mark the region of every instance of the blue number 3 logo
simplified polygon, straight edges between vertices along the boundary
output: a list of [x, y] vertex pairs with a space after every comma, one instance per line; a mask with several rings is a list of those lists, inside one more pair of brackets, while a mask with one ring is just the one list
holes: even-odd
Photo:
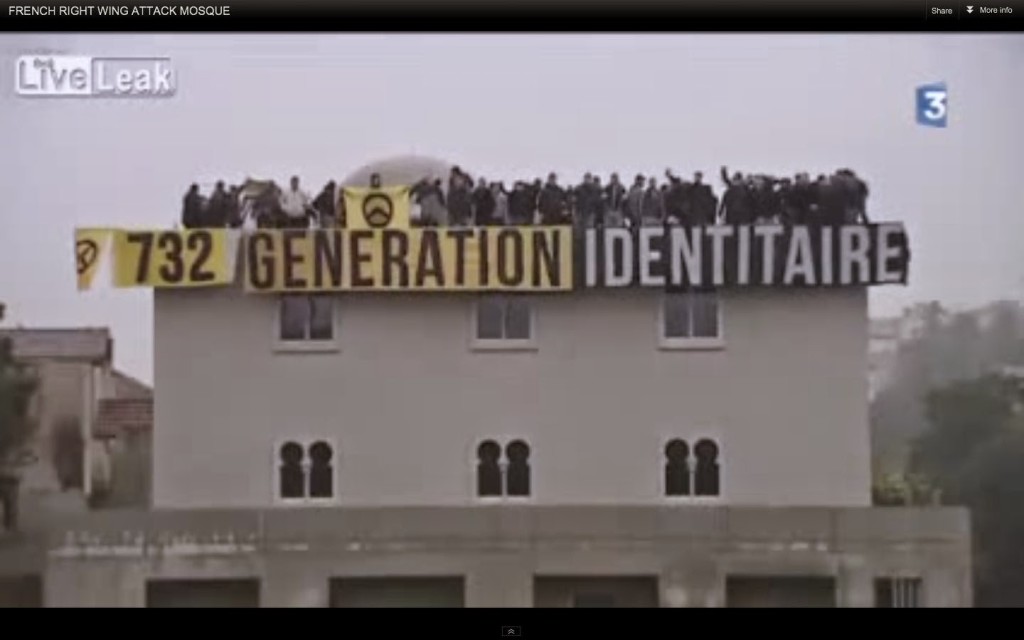
[[916, 115], [917, 123], [921, 125], [943, 128], [947, 126], [948, 104], [948, 91], [945, 83], [935, 83], [918, 87], [916, 91]]

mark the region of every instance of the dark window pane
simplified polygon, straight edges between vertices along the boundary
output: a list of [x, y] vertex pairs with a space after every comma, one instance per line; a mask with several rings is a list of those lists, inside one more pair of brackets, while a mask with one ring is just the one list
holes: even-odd
[[875, 583], [875, 606], [879, 608], [916, 608], [921, 606], [922, 579], [918, 578], [876, 578]]
[[876, 608], [892, 608], [894, 599], [893, 594], [893, 580], [889, 578], [880, 578], [875, 580], [875, 604]]
[[602, 593], [596, 592], [594, 593], [579, 593], [574, 595], [573, 604], [573, 608], [615, 608], [615, 599], [613, 595], [609, 593]]
[[326, 296], [314, 296], [310, 298], [311, 311], [310, 328], [310, 339], [315, 340], [333, 340], [333, 298]]
[[477, 312], [476, 316], [477, 324], [477, 338], [482, 340], [499, 339], [503, 338], [503, 313], [504, 303], [500, 298], [488, 297], [481, 297], [477, 303]]
[[310, 308], [307, 296], [282, 296], [280, 303], [280, 340], [302, 340], [306, 338], [306, 330], [309, 322]]
[[477, 482], [478, 496], [501, 496], [501, 472], [499, 461], [501, 452], [500, 447], [496, 442], [488, 440], [483, 442], [478, 448]]
[[305, 476], [302, 466], [303, 450], [300, 445], [294, 442], [288, 442], [282, 446], [279, 453], [280, 457], [279, 476], [281, 498], [300, 498], [305, 496]]
[[666, 295], [663, 304], [663, 329], [665, 338], [681, 338], [690, 337], [690, 307], [688, 297], [684, 294]]
[[310, 477], [310, 498], [329, 498], [333, 496], [333, 467], [331, 463], [333, 452], [331, 447], [326, 442], [318, 441], [309, 447], [309, 455], [311, 460]]
[[510, 443], [506, 448], [506, 456], [508, 460], [506, 475], [507, 495], [512, 496], [530, 496], [530, 468], [528, 460], [530, 451], [529, 447], [525, 442], [518, 440]]
[[477, 467], [478, 496], [486, 497], [501, 496], [501, 472], [498, 462], [480, 462]]
[[693, 337], [712, 338], [719, 336], [719, 320], [717, 295], [703, 293], [701, 294], [694, 294], [691, 302], [693, 314]]
[[667, 496], [685, 496], [690, 494], [690, 469], [688, 460], [689, 454], [687, 445], [683, 440], [675, 439], [666, 444], [665, 453], [667, 459], [665, 467], [665, 490]]
[[525, 298], [513, 297], [508, 299], [506, 303], [505, 326], [505, 338], [512, 340], [525, 340], [531, 338], [531, 318], [529, 302]]
[[696, 459], [696, 467], [694, 483], [694, 493], [699, 496], [719, 496], [719, 483], [720, 469], [718, 461], [719, 453], [718, 446], [711, 440], [705, 439], [698, 442], [694, 447], [694, 452]]

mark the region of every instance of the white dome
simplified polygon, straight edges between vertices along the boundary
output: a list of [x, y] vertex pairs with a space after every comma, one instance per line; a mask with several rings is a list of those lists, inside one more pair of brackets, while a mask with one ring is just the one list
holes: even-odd
[[351, 173], [339, 185], [343, 187], [369, 187], [371, 174], [380, 173], [382, 184], [386, 186], [412, 185], [425, 178], [442, 180], [443, 186], [447, 187], [447, 179], [451, 169], [454, 165], [443, 160], [422, 156], [410, 155], [389, 158], [367, 164]]

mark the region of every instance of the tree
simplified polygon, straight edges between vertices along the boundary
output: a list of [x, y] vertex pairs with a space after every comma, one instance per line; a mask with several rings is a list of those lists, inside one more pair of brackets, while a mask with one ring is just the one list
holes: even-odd
[[11, 340], [3, 337], [0, 341], [0, 459], [9, 460], [12, 456], [19, 457], [33, 435], [36, 426], [29, 416], [30, 404], [37, 387], [37, 380], [28, 368], [14, 359]]
[[956, 500], [971, 509], [974, 540], [975, 597], [978, 606], [1009, 607], [1024, 607], [1024, 557], [1020, 553], [1020, 545], [1024, 537], [1024, 428], [1024, 422], [1018, 417], [1016, 425], [976, 448], [964, 464], [956, 480]]
[[907, 450], [912, 447], [913, 441], [927, 430], [929, 423], [927, 412], [929, 390], [963, 380], [973, 380], [1004, 365], [1024, 364], [1024, 313], [1017, 303], [997, 303], [990, 306], [992, 321], [983, 326], [979, 322], [977, 312], [949, 313], [936, 302], [918, 307], [919, 331], [913, 338], [903, 341], [898, 347], [890, 383], [876, 395], [870, 410], [873, 454], [876, 461], [883, 462], [889, 470], [905, 468]]
[[28, 368], [14, 359], [11, 339], [3, 337], [0, 341], [0, 497], [4, 502], [5, 528], [16, 527], [17, 495], [20, 482], [19, 468], [33, 459], [28, 447], [36, 426], [30, 415], [30, 404], [37, 387], [37, 381]]
[[[927, 414], [932, 426], [915, 442], [911, 461], [914, 468], [923, 472], [934, 485], [941, 488], [943, 503], [967, 506], [970, 510], [974, 534], [976, 599], [978, 606], [1024, 606], [1024, 557], [1019, 552], [1020, 542], [1024, 537], [1024, 413], [1021, 409], [1024, 387], [1018, 379], [990, 375], [973, 380], [958, 382], [935, 390], [928, 395]], [[894, 491], [890, 488], [881, 498], [892, 499]]]
[[914, 442], [910, 460], [911, 469], [925, 477], [946, 495], [954, 490], [960, 470], [976, 448], [1000, 434], [1005, 428], [1013, 413], [1017, 389], [1015, 381], [996, 375], [990, 375], [973, 380], [957, 382], [932, 391], [927, 395], [925, 411], [930, 427]]

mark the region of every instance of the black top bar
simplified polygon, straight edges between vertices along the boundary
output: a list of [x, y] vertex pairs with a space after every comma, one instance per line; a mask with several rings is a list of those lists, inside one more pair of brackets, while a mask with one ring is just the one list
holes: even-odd
[[[642, 0], [304, 0], [247, 0], [243, 2], [228, 0], [71, 0], [6, 0], [0, 8], [0, 31], [215, 31], [238, 30], [263, 31], [342, 31], [365, 30], [402, 31], [620, 31], [624, 30], [703, 31], [905, 31], [940, 32], [1017, 31], [1024, 22], [1024, 0], [998, 0], [981, 4], [935, 0]], [[100, 15], [101, 7], [127, 7], [128, 15]]]

